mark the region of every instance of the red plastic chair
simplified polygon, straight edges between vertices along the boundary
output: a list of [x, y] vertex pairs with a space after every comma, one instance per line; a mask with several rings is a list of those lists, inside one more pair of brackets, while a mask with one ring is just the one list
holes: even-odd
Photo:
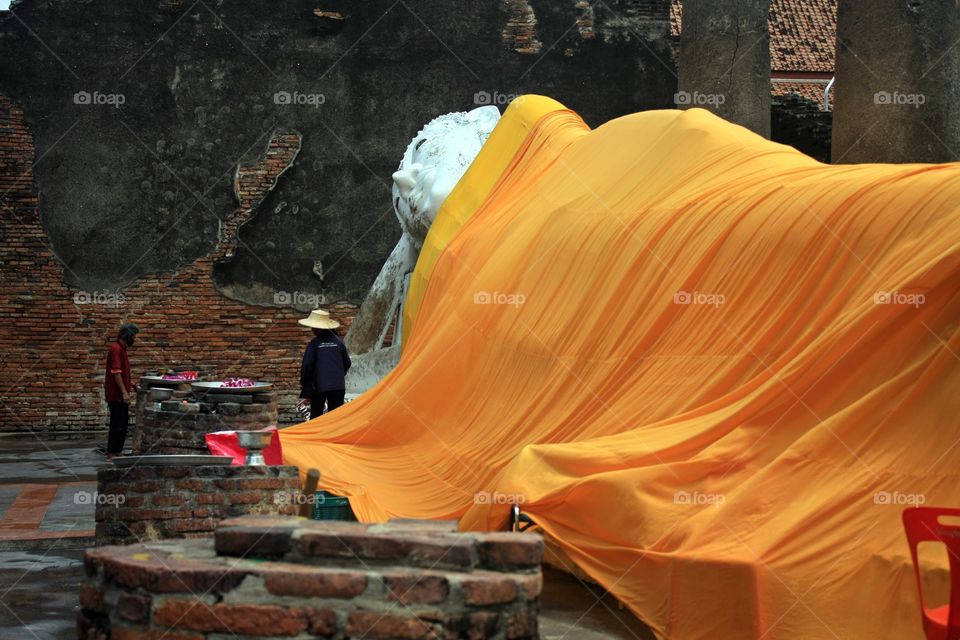
[[[924, 631], [928, 640], [960, 640], [960, 526], [942, 523], [939, 518], [943, 516], [951, 516], [960, 518], [960, 508], [916, 507], [903, 510], [902, 518], [911, 553], [920, 595]], [[942, 543], [948, 550], [951, 588], [949, 604], [931, 609], [926, 608], [923, 603], [923, 595], [918, 557], [918, 544], [926, 541], [934, 541]]]

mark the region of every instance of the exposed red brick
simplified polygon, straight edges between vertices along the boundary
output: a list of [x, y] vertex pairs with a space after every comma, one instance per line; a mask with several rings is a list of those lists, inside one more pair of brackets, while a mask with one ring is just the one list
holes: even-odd
[[[221, 518], [226, 514], [292, 512], [294, 507], [277, 502], [278, 491], [291, 494], [299, 489], [299, 479], [296, 468], [291, 466], [231, 466], [191, 468], [197, 477], [189, 479], [197, 491], [173, 489], [187, 481], [165, 468], [145, 465], [128, 471], [141, 479], [131, 483], [122, 481], [125, 470], [106, 467], [98, 471], [98, 491], [101, 495], [110, 494], [124, 498], [115, 504], [102, 505], [95, 508], [98, 544], [119, 544], [148, 539], [183, 537], [213, 533]], [[236, 483], [249, 481], [258, 485], [277, 486], [283, 489], [265, 488], [234, 492], [217, 490], [216, 485], [221, 479]], [[277, 537], [263, 529], [255, 534], [255, 543], [268, 544]], [[150, 483], [156, 491], [143, 494], [132, 492], [136, 485]], [[158, 478], [149, 479], [150, 474]]]
[[341, 533], [311, 531], [303, 534], [298, 540], [299, 548], [305, 555], [317, 557], [348, 558], [358, 557], [364, 559], [391, 561], [402, 561], [408, 564], [429, 568], [434, 567], [473, 567], [477, 561], [476, 545], [471, 538], [459, 536], [429, 536], [425, 535], [398, 537], [387, 532]]
[[469, 613], [466, 634], [468, 640], [484, 640], [487, 638], [495, 636], [500, 627], [500, 616], [494, 612], [484, 611]]
[[117, 598], [116, 611], [119, 617], [131, 622], [145, 622], [149, 620], [152, 599], [148, 596], [131, 593], [123, 593]]
[[354, 598], [363, 593], [367, 584], [367, 575], [360, 571], [337, 571], [283, 564], [275, 564], [263, 575], [266, 588], [271, 594], [314, 597]]
[[383, 580], [385, 588], [385, 599], [389, 601], [397, 601], [404, 604], [437, 604], [445, 601], [449, 593], [449, 584], [446, 576], [413, 570], [401, 572], [388, 572], [383, 574]]
[[431, 627], [423, 621], [415, 617], [409, 617], [392, 614], [385, 614], [377, 611], [355, 610], [348, 615], [346, 630], [347, 636], [377, 639], [387, 638], [408, 639], [417, 639], [431, 637]]
[[[86, 558], [92, 574], [85, 584], [103, 589], [107, 612], [82, 609], [77, 628], [87, 630], [80, 637], [101, 638], [97, 634], [135, 621], [142, 638], [157, 630], [264, 637], [379, 638], [470, 638], [536, 638], [540, 587], [539, 570], [528, 567], [481, 571], [475, 568], [426, 569], [408, 564], [406, 560], [371, 563], [358, 558], [323, 560], [323, 567], [292, 548], [283, 560], [245, 560], [211, 555], [212, 540], [181, 540], [88, 550]], [[339, 530], [357, 538], [384, 536], [384, 525], [309, 521], [303, 519], [248, 516], [227, 521], [216, 537], [229, 540], [228, 532], [262, 532], [267, 522], [296, 539], [310, 532]], [[190, 592], [158, 596], [147, 594], [172, 581], [156, 565], [164, 565], [182, 582], [177, 588], [194, 587]], [[232, 588], [226, 595], [210, 577], [218, 568], [222, 575], [252, 575], [250, 585], [232, 581]], [[484, 540], [485, 534], [437, 532], [435, 538], [459, 537], [493, 546], [498, 540]], [[402, 540], [421, 538], [423, 528], [397, 526], [393, 535]], [[510, 534], [511, 546], [516, 538], [539, 539], [535, 534]], [[97, 602], [97, 594], [87, 591], [83, 602]], [[128, 565], [124, 571], [113, 564]], [[153, 615], [147, 614], [152, 603]]]
[[196, 504], [222, 504], [226, 501], [223, 495], [218, 493], [214, 493], [212, 494], [199, 494], [195, 496]]
[[324, 636], [332, 636], [336, 631], [336, 613], [328, 609], [306, 609], [306, 613], [308, 620], [308, 632], [312, 634]]
[[506, 532], [480, 533], [480, 551], [482, 564], [487, 567], [536, 566], [541, 562], [543, 553], [542, 537]]
[[502, 41], [516, 52], [523, 54], [537, 54], [542, 48], [542, 43], [537, 36], [537, 19], [533, 8], [528, 0], [504, 0], [508, 13], [507, 22], [502, 33]]
[[253, 504], [261, 502], [263, 498], [263, 493], [258, 491], [235, 491], [226, 493], [227, 499], [234, 504]]
[[542, 573], [538, 572], [536, 573], [523, 576], [519, 578], [520, 585], [527, 599], [532, 599], [540, 596], [542, 589]]
[[536, 616], [523, 611], [512, 614], [507, 620], [505, 637], [509, 640], [517, 640], [538, 637], [537, 632], [538, 625]]
[[101, 612], [105, 611], [104, 596], [102, 589], [87, 584], [80, 586], [79, 596], [80, 608], [96, 612]]
[[177, 489], [193, 491], [199, 491], [206, 488], [204, 484], [200, 479], [185, 479], [175, 482], [173, 486]]
[[269, 605], [237, 604], [209, 604], [195, 600], [183, 600], [174, 599], [166, 601], [156, 609], [154, 616], [155, 623], [183, 629], [226, 632], [255, 635], [280, 636], [293, 636], [307, 629], [307, 616], [303, 610]]
[[464, 601], [469, 605], [486, 605], [506, 603], [513, 601], [517, 596], [517, 585], [513, 575], [503, 575], [487, 572], [475, 572], [461, 582], [464, 595]]
[[274, 489], [280, 489], [286, 486], [284, 482], [278, 478], [266, 478], [258, 479], [253, 478], [249, 479], [240, 479], [236, 480], [236, 488], [247, 490]]
[[114, 626], [111, 631], [110, 640], [204, 640], [205, 635], [193, 633], [184, 633], [165, 630], [149, 629], [121, 626]]
[[306, 555], [318, 557], [350, 558], [357, 557], [364, 559], [391, 560], [403, 559], [407, 553], [405, 541], [389, 535], [381, 534], [327, 532], [323, 531], [310, 531], [302, 535], [298, 541], [301, 551]]
[[[173, 559], [162, 555], [152, 559], [143, 559], [131, 556], [131, 547], [102, 547], [88, 552], [86, 561], [102, 568], [105, 576], [112, 582], [125, 587], [140, 588], [156, 593], [198, 593], [217, 592], [221, 593], [231, 590], [242, 582], [248, 572], [235, 569], [225, 569], [221, 566], [209, 565], [197, 561], [186, 562]], [[141, 548], [137, 553], [144, 554]]]

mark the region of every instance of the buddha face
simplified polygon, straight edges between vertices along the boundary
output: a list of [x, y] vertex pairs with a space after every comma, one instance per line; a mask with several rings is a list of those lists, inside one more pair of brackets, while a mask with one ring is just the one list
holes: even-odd
[[428, 231], [440, 208], [464, 173], [476, 157], [500, 118], [499, 110], [494, 106], [484, 106], [471, 111], [446, 114], [433, 119], [420, 131], [407, 148], [398, 169], [393, 175], [393, 200], [396, 213], [405, 233], [409, 234], [417, 248], [421, 248]]

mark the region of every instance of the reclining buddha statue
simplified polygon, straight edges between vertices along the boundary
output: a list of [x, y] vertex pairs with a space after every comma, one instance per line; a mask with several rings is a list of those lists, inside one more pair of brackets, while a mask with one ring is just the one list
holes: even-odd
[[[408, 145], [398, 168], [393, 175], [393, 206], [401, 227], [402, 235], [380, 271], [346, 337], [346, 343], [358, 360], [351, 387], [361, 390], [387, 373], [399, 357], [400, 328], [399, 321], [408, 279], [414, 268], [430, 227], [444, 201], [476, 157], [500, 118], [500, 113], [496, 106], [485, 106], [466, 112], [450, 113], [436, 117], [424, 126]], [[383, 347], [393, 320], [397, 319], [391, 346], [387, 350]]]

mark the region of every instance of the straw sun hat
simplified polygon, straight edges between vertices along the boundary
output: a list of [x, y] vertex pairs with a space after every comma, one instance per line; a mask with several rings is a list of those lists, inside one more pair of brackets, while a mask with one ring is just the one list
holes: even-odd
[[339, 322], [331, 318], [327, 311], [320, 309], [314, 309], [307, 318], [298, 320], [298, 323], [307, 327], [321, 329], [334, 329], [340, 326]]

